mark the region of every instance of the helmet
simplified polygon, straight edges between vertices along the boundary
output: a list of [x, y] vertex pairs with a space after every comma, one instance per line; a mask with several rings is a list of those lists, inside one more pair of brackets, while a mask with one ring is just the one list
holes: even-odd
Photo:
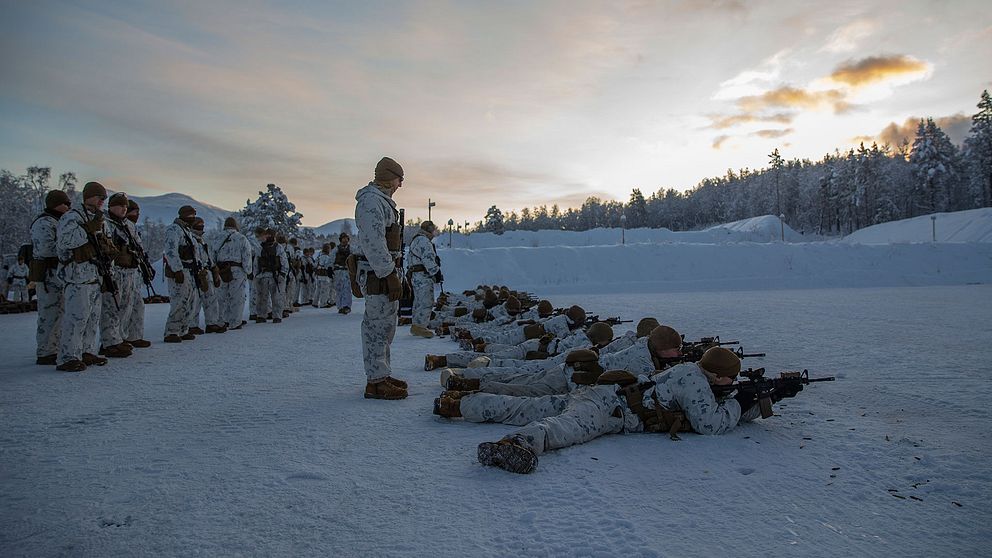
[[537, 305], [537, 310], [540, 317], [546, 317], [550, 316], [553, 312], [553, 307], [551, 303], [547, 300], [540, 300]]
[[580, 325], [584, 323], [586, 318], [586, 314], [583, 308], [577, 305], [572, 305], [565, 313], [572, 325]]
[[640, 319], [636, 327], [636, 336], [639, 338], [647, 337], [651, 332], [654, 329], [660, 325], [657, 319], [650, 317]]
[[507, 299], [504, 305], [506, 309], [511, 315], [515, 315], [521, 312], [521, 305], [520, 301], [516, 297], [511, 295]]
[[681, 348], [683, 342], [680, 334], [674, 329], [665, 325], [660, 325], [652, 330], [648, 337], [648, 344], [651, 351], [656, 354], [662, 351]]

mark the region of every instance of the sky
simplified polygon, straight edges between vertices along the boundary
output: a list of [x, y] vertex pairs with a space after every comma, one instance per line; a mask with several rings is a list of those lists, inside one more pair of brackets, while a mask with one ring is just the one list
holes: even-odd
[[407, 177], [394, 198], [410, 218], [427, 218], [427, 199], [435, 200], [434, 221], [478, 221], [492, 204], [504, 211], [545, 204], [576, 208], [589, 196], [626, 201], [634, 187], [648, 194], [664, 187], [685, 190], [728, 169], [765, 167], [775, 147], [787, 158], [819, 159], [826, 153], [873, 141], [899, 142], [921, 117], [936, 117], [956, 142], [964, 138], [982, 90], [992, 88], [992, 12], [983, 1], [782, 2], [512, 1], [346, 2], [312, 1], [105, 1], [76, 2], [0, 0], [0, 167], [21, 174], [30, 165], [41, 165], [141, 196], [180, 191], [204, 202], [236, 211], [269, 182], [281, 186], [312, 227], [354, 214], [354, 193], [371, 179], [375, 163], [385, 154], [402, 163]]

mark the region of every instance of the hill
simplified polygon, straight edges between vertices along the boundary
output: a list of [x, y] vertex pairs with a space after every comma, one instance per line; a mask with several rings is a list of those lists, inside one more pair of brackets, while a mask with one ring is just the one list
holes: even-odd
[[141, 220], [146, 219], [168, 223], [176, 219], [179, 206], [190, 205], [197, 209], [197, 215], [203, 218], [208, 229], [222, 228], [223, 220], [235, 212], [199, 201], [187, 195], [179, 193], [169, 193], [164, 195], [143, 197], [137, 196], [130, 196], [141, 206]]
[[932, 215], [925, 215], [912, 218], [884, 223], [858, 230], [844, 238], [844, 242], [858, 244], [880, 244], [933, 242], [936, 235], [936, 242], [964, 243], [971, 242], [992, 242], [992, 207], [955, 212], [934, 214], [935, 220], [931, 220]]
[[355, 234], [357, 231], [357, 227], [354, 219], [348, 218], [331, 221], [318, 227], [313, 228], [313, 232], [319, 236], [325, 236], [336, 237], [339, 235], [343, 228], [351, 234]]

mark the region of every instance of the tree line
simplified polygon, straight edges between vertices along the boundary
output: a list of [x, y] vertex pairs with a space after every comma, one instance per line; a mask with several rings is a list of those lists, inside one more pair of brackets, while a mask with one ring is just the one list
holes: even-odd
[[590, 197], [578, 208], [562, 209], [557, 205], [526, 208], [506, 214], [492, 205], [475, 229], [499, 234], [506, 230], [531, 230], [552, 229], [581, 231], [599, 227], [656, 228], [687, 230], [764, 215], [780, 215], [795, 230], [826, 235], [846, 234], [874, 224], [932, 213], [992, 206], [992, 98], [987, 90], [982, 93], [967, 139], [958, 148], [931, 117], [920, 120], [914, 139], [895, 146], [874, 144], [828, 154], [816, 163], [807, 159], [784, 160], [777, 148], [770, 154], [767, 168], [729, 170], [722, 176], [705, 179], [685, 193], [672, 188], [660, 189], [646, 197], [640, 189], [633, 190], [627, 203]]

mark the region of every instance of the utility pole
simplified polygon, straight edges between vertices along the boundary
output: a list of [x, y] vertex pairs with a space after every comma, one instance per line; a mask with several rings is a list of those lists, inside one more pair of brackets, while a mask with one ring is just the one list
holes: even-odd
[[625, 214], [622, 214], [620, 218], [621, 225], [622, 229], [622, 245], [625, 245], [625, 231], [627, 218]]
[[932, 242], [936, 243], [936, 215], [931, 215], [932, 227]]
[[431, 201], [430, 197], [429, 199], [428, 208], [428, 220], [431, 220], [431, 209], [436, 206], [436, 202]]
[[452, 231], [454, 223], [453, 219], [449, 218], [448, 222], [449, 234], [449, 242], [448, 244], [449, 250], [452, 246]]

